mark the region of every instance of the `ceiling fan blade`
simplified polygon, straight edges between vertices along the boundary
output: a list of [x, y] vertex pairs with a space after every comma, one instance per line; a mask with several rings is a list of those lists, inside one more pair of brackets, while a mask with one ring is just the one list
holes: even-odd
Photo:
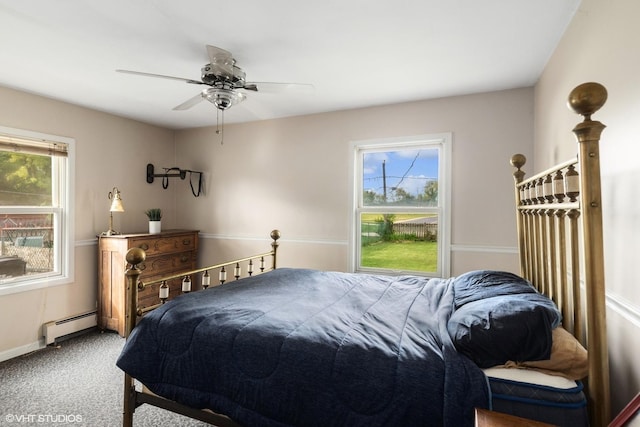
[[178, 111], [182, 110], [186, 110], [196, 105], [201, 102], [204, 98], [202, 93], [199, 93], [199, 94], [191, 98], [179, 105], [172, 109]]
[[294, 83], [265, 82], [247, 82], [243, 89], [266, 93], [279, 93], [284, 92], [305, 94], [312, 93], [316, 90], [312, 84]]
[[142, 76], [149, 77], [169, 79], [183, 81], [190, 84], [206, 84], [201, 81], [185, 78], [156, 74], [143, 72], [127, 70], [117, 69], [116, 72], [117, 72]]

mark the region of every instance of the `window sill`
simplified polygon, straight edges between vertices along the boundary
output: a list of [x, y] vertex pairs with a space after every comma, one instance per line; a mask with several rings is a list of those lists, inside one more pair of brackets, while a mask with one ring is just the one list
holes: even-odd
[[43, 277], [31, 280], [19, 280], [14, 281], [8, 280], [4, 282], [0, 282], [0, 296], [13, 294], [37, 290], [52, 287], [68, 284], [74, 282], [71, 277], [57, 275], [55, 276], [51, 276]]

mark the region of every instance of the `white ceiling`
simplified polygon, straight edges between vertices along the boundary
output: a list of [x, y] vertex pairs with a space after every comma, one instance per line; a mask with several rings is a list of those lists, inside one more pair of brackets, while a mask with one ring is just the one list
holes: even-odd
[[247, 93], [247, 100], [225, 112], [225, 123], [250, 121], [513, 88], [533, 86], [579, 5], [581, 0], [258, 0], [232, 1], [204, 0], [0, 0], [0, 85], [171, 128], [185, 128], [216, 125], [216, 109], [206, 101], [184, 112], [171, 109], [199, 93], [203, 86], [176, 81], [117, 73], [118, 68], [200, 80], [200, 68], [208, 62], [205, 45], [210, 44], [230, 51], [246, 74], [247, 81], [309, 83], [315, 87], [313, 94], [287, 93]]

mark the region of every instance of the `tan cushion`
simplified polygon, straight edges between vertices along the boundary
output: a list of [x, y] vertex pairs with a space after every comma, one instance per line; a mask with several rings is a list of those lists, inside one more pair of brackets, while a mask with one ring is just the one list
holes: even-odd
[[562, 376], [574, 380], [578, 380], [587, 376], [588, 372], [588, 361], [587, 350], [580, 343], [577, 339], [562, 327], [557, 327], [552, 332], [552, 336], [553, 340], [550, 359], [538, 361], [516, 362], [510, 361], [505, 364], [505, 367], [533, 369], [549, 374]]

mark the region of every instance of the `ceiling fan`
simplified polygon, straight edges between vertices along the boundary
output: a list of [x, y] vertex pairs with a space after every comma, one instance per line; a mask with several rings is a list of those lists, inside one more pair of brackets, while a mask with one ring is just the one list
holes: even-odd
[[210, 62], [201, 67], [201, 80], [185, 78], [121, 69], [115, 70], [118, 72], [150, 77], [162, 78], [183, 81], [187, 83], [208, 86], [197, 95], [177, 106], [172, 110], [187, 110], [203, 100], [211, 102], [217, 109], [223, 112], [238, 103], [246, 99], [244, 91], [263, 92], [270, 92], [286, 90], [312, 90], [313, 86], [309, 84], [262, 82], [246, 82], [245, 77], [245, 72], [236, 65], [236, 61], [230, 52], [216, 46], [208, 45], [206, 47]]

